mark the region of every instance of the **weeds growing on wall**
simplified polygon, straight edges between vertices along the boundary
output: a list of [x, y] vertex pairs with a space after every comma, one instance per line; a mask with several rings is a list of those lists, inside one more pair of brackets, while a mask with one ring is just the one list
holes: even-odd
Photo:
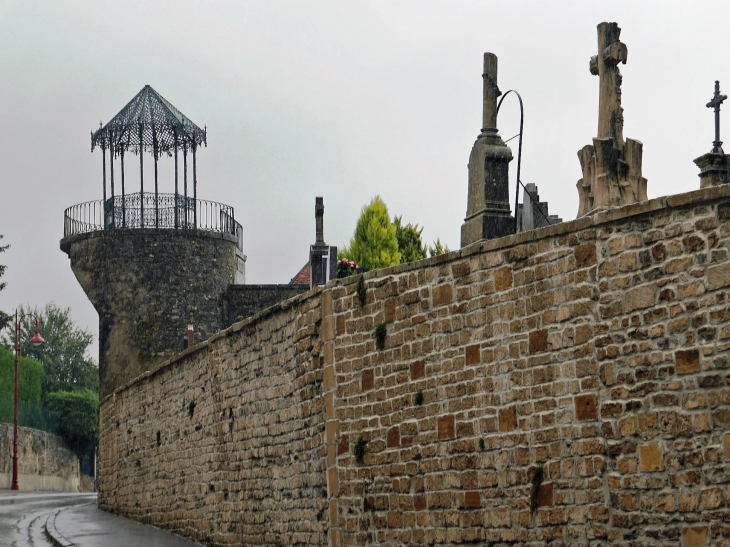
[[414, 401], [415, 405], [419, 406], [423, 404], [424, 400], [424, 396], [422, 390], [418, 390], [415, 395], [414, 397]]
[[385, 341], [387, 334], [387, 326], [385, 322], [382, 322], [377, 325], [375, 329], [374, 334], [376, 341], [376, 345], [379, 350], [383, 350], [385, 346]]
[[544, 479], [544, 467], [540, 465], [534, 468], [531, 481], [532, 487], [531, 492], [530, 505], [532, 514], [536, 511], [538, 504], [538, 495], [539, 489]]
[[362, 308], [366, 302], [367, 292], [365, 286], [364, 279], [364, 275], [360, 275], [357, 285], [356, 289], [360, 305]]
[[361, 464], [364, 463], [364, 459], [366, 442], [361, 435], [359, 436], [354, 446], [354, 453], [356, 462]]

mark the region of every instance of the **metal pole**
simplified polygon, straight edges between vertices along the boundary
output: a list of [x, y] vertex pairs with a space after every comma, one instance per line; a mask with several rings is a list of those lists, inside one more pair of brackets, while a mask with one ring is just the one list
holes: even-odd
[[103, 167], [103, 202], [105, 205], [107, 197], [106, 192], [106, 149], [103, 145], [102, 147]]
[[143, 175], [143, 128], [142, 123], [140, 118], [139, 135], [139, 144], [140, 166], [140, 209], [140, 228], [144, 228], [144, 198]]
[[114, 198], [115, 196], [114, 179], [114, 166], [113, 162], [114, 156], [113, 146], [110, 145], [109, 151], [110, 161], [110, 178], [111, 200], [111, 226], [114, 227], [115, 223]]
[[174, 137], [175, 141], [174, 145], [175, 147], [175, 187], [174, 210], [174, 225], [177, 230], [178, 226], [178, 143], [177, 130], [175, 129]]
[[157, 164], [158, 160], [158, 150], [157, 145], [156, 132], [153, 124], [152, 130], [153, 132], [153, 144], [154, 162], [155, 190], [155, 227], [158, 228], [159, 226], [159, 213], [158, 190], [158, 168]]
[[13, 448], [12, 465], [13, 463], [12, 474], [12, 479], [11, 490], [19, 490], [18, 479], [18, 445], [17, 441], [18, 433], [18, 364], [19, 342], [19, 333], [18, 312], [16, 308], [15, 319], [15, 386], [14, 409], [14, 427]]
[[125, 185], [124, 162], [124, 149], [122, 149], [120, 153], [121, 173], [122, 202], [122, 227], [126, 227], [126, 215], [125, 192]]
[[193, 195], [194, 193], [193, 200], [194, 228], [198, 229], [197, 228], [197, 189], [196, 154], [196, 145], [194, 142], [193, 147]]
[[184, 189], [185, 211], [185, 227], [188, 228], [189, 218], [188, 189], [188, 180], [187, 157], [187, 144], [184, 144], [183, 149], [183, 160], [184, 182]]

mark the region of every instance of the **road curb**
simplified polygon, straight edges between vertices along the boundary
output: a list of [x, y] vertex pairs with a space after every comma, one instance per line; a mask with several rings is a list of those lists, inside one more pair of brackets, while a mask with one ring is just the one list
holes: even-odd
[[57, 547], [73, 547], [75, 545], [61, 535], [56, 528], [55, 523], [56, 516], [62, 511], [56, 511], [53, 515], [49, 516], [45, 524], [45, 528], [46, 534], [50, 541]]

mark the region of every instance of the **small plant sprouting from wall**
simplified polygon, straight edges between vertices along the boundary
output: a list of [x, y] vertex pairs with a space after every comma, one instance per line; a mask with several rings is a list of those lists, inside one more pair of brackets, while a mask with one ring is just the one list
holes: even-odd
[[132, 339], [137, 347], [140, 360], [146, 360], [151, 358], [152, 354], [157, 348], [154, 343], [158, 334], [157, 315], [159, 308], [159, 302], [155, 302], [150, 308], [147, 317], [133, 323], [132, 328]]
[[424, 400], [424, 396], [422, 390], [418, 390], [415, 395], [414, 397], [414, 401], [415, 405], [419, 406], [423, 404]]
[[479, 438], [479, 449], [480, 451], [484, 451], [485, 449], [485, 444], [484, 439]]
[[195, 401], [191, 401], [188, 405], [188, 413], [190, 418], [192, 418], [194, 414], [194, 412], [196, 405]]
[[356, 290], [361, 308], [364, 306], [366, 302], [367, 292], [365, 286], [364, 279], [364, 275], [361, 274], [358, 281]]
[[385, 346], [385, 341], [387, 334], [387, 326], [385, 322], [382, 322], [377, 325], [375, 329], [374, 334], [376, 341], [376, 345], [379, 350], [383, 350]]
[[531, 481], [531, 490], [530, 505], [531, 511], [533, 514], [536, 510], [538, 505], [538, 495], [539, 489], [544, 479], [544, 467], [540, 465], [534, 468]]
[[361, 464], [364, 463], [364, 459], [366, 442], [361, 435], [359, 436], [354, 446], [354, 453], [356, 462]]

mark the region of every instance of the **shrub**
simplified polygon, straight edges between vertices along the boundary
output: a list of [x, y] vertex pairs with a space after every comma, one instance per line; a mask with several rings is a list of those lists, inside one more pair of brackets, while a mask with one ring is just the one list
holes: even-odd
[[48, 394], [45, 398], [50, 409], [60, 414], [60, 426], [61, 434], [65, 439], [69, 446], [81, 459], [98, 441], [98, 410], [99, 402], [98, 395], [87, 389], [70, 392], [61, 391]]

